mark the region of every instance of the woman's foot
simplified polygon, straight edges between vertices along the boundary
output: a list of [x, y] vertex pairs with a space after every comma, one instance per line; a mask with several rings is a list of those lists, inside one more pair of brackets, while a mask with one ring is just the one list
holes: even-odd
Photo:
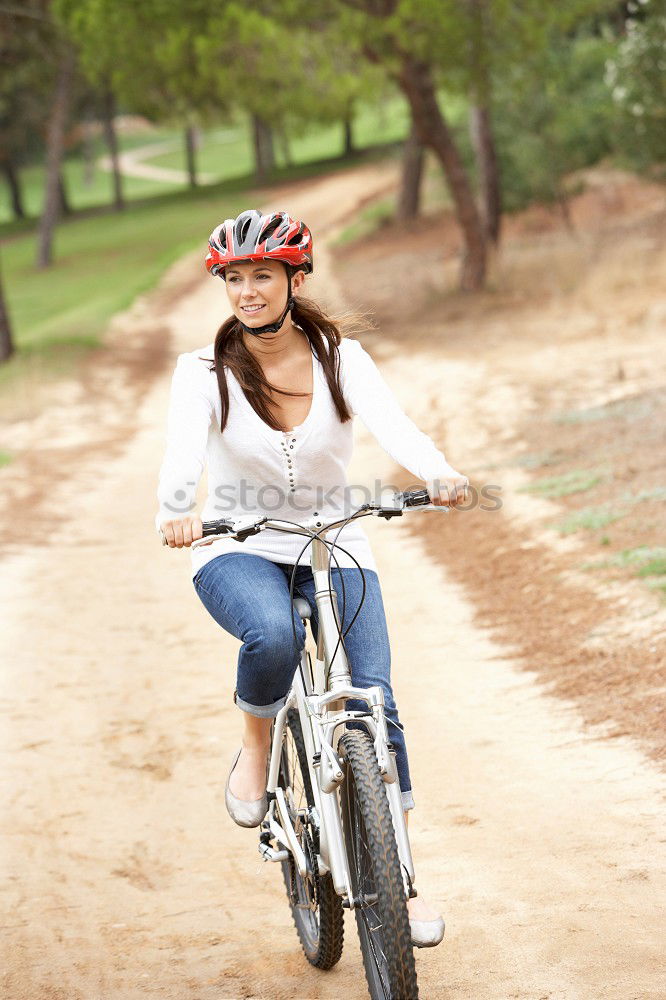
[[247, 745], [243, 742], [240, 755], [229, 778], [228, 789], [234, 797], [242, 801], [249, 802], [260, 800], [266, 791], [266, 773], [269, 744], [259, 744]]
[[[229, 814], [236, 824], [243, 827], [256, 827], [260, 825], [266, 814], [268, 807], [266, 788], [266, 777], [267, 755], [259, 751], [259, 759], [263, 760], [261, 781], [257, 780], [256, 762], [257, 754], [250, 751], [241, 746], [232, 763], [225, 789], [225, 804]], [[246, 780], [240, 795], [236, 795], [230, 786], [236, 774], [237, 768], [244, 757], [249, 765], [245, 773], [250, 775], [250, 780]], [[259, 795], [252, 795], [252, 786], [259, 789]]]
[[418, 947], [433, 947], [440, 943], [444, 935], [444, 921], [440, 914], [420, 895], [407, 900], [407, 905], [413, 946]]

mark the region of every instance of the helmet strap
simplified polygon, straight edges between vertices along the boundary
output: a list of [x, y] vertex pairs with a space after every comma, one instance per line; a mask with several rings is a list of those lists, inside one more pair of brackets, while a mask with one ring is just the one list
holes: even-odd
[[288, 270], [288, 284], [287, 303], [279, 319], [273, 323], [265, 325], [261, 327], [250, 327], [245, 324], [239, 319], [238, 321], [242, 327], [248, 334], [259, 335], [276, 332], [281, 328], [287, 315], [295, 305], [295, 301], [291, 293], [291, 270]]

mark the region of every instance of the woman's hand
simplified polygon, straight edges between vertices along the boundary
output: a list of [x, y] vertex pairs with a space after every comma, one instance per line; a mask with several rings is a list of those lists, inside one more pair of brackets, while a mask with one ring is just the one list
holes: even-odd
[[458, 473], [451, 468], [448, 475], [443, 475], [437, 479], [428, 481], [426, 485], [432, 504], [436, 506], [448, 506], [453, 507], [463, 505], [469, 498], [469, 481], [467, 477]]
[[180, 548], [184, 546], [189, 547], [193, 541], [202, 538], [202, 520], [197, 516], [173, 520], [165, 521], [160, 524], [160, 528], [166, 539], [167, 544], [171, 547], [176, 547]]

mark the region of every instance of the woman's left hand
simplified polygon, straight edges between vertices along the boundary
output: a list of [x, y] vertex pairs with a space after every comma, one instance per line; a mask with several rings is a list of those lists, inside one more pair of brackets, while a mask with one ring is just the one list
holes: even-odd
[[429, 496], [433, 505], [455, 507], [463, 504], [469, 500], [469, 479], [452, 469], [449, 474], [426, 483]]

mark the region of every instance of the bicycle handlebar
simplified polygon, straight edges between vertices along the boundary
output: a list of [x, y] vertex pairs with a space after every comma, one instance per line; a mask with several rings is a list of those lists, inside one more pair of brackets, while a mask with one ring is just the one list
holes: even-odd
[[[366, 503], [357, 508], [351, 515], [326, 522], [315, 512], [312, 520], [308, 525], [281, 519], [273, 522], [268, 516], [262, 516], [251, 523], [237, 528], [232, 520], [222, 519], [202, 523], [202, 538], [192, 542], [192, 548], [209, 544], [218, 536], [233, 536], [240, 542], [262, 530], [271, 529], [307, 535], [314, 534], [321, 534], [339, 525], [353, 520], [362, 513], [367, 513], [388, 519], [395, 516], [402, 516], [404, 509], [417, 509], [449, 512], [449, 505], [432, 506], [427, 489], [393, 493], [392, 502], [374, 503]], [[165, 535], [160, 529], [163, 547], [168, 545]]]

